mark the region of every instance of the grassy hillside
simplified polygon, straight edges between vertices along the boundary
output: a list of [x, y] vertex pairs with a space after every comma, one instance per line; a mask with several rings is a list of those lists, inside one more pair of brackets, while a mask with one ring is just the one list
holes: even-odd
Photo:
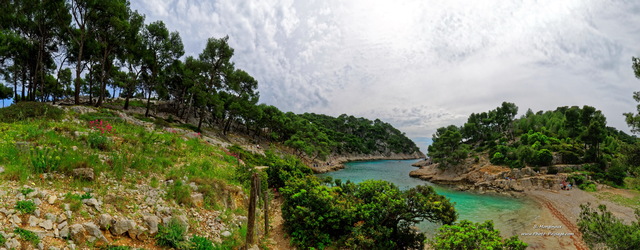
[[[177, 244], [182, 248], [190, 248], [199, 244], [225, 249], [241, 244], [247, 192], [243, 182], [251, 172], [239, 167], [240, 161], [224, 148], [210, 143], [213, 139], [192, 130], [168, 127], [138, 120], [118, 111], [77, 106], [60, 109], [41, 103], [19, 103], [0, 111], [0, 198], [2, 202], [0, 208], [0, 234], [5, 242], [19, 242], [23, 247], [33, 243], [10, 233], [18, 229], [44, 234], [37, 238], [46, 246], [68, 247], [66, 239], [72, 239], [78, 246], [137, 245], [147, 248]], [[117, 218], [106, 224], [106, 229], [113, 228], [123, 219], [134, 220], [143, 236], [137, 235], [130, 230], [121, 237], [118, 232], [105, 233], [107, 243], [88, 233], [95, 240], [84, 243], [73, 232], [73, 226], [91, 222], [97, 224], [104, 215]], [[157, 233], [153, 233], [147, 221], [149, 216], [156, 216], [161, 222]], [[49, 220], [56, 228], [55, 232], [41, 226]], [[180, 233], [180, 227], [174, 220], [189, 226], [187, 231]], [[175, 235], [189, 236], [182, 240]], [[22, 208], [35, 207], [32, 211]], [[97, 203], [90, 202], [93, 197]]]

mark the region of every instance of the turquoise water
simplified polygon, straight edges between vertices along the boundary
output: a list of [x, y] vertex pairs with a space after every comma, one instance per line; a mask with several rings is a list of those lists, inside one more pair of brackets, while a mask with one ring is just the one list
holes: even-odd
[[[317, 175], [321, 177], [329, 176], [335, 179], [349, 180], [357, 183], [368, 179], [385, 180], [393, 183], [401, 189], [405, 190], [418, 185], [428, 185], [433, 186], [438, 193], [447, 197], [453, 202], [455, 202], [455, 207], [458, 212], [459, 220], [464, 219], [476, 222], [482, 222], [486, 220], [493, 220], [497, 228], [502, 232], [503, 236], [510, 236], [520, 231], [525, 227], [526, 223], [532, 221], [538, 214], [539, 209], [535, 203], [527, 199], [515, 198], [497, 195], [478, 194], [474, 193], [457, 191], [425, 181], [415, 178], [409, 177], [409, 172], [417, 168], [410, 165], [418, 160], [385, 160], [383, 161], [351, 162], [345, 164], [346, 168], [338, 171]], [[432, 223], [421, 223], [418, 227], [424, 232], [430, 234], [439, 226]]]

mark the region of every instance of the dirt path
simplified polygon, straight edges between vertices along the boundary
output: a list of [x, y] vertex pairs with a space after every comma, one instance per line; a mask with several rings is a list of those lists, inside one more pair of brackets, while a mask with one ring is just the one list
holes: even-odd
[[561, 226], [562, 228], [550, 231], [553, 233], [571, 233], [570, 237], [557, 236], [527, 237], [519, 237], [532, 245], [534, 250], [535, 248], [544, 249], [550, 246], [562, 246], [580, 250], [588, 248], [582, 239], [582, 234], [578, 231], [577, 223], [581, 211], [580, 206], [582, 204], [590, 203], [592, 207], [596, 207], [601, 204], [607, 205], [607, 210], [611, 212], [617, 217], [628, 223], [636, 220], [633, 216], [633, 209], [613, 203], [609, 201], [600, 199], [593, 194], [577, 189], [567, 191], [563, 190], [558, 191], [540, 190], [526, 191], [525, 193], [530, 197], [534, 198], [540, 205], [542, 209], [540, 218], [534, 222], [534, 226], [539, 225]]
[[284, 221], [282, 217], [281, 208], [283, 201], [283, 197], [277, 197], [271, 201], [271, 210], [273, 211], [270, 215], [273, 219], [271, 220], [270, 233], [270, 242], [275, 243], [269, 247], [272, 249], [277, 250], [296, 249], [291, 246], [289, 238], [286, 234], [284, 228]]
[[545, 208], [547, 208], [555, 218], [556, 218], [568, 229], [574, 234], [569, 237], [573, 240], [573, 244], [577, 250], [590, 250], [587, 246], [582, 240], [582, 235], [576, 225], [564, 216], [561, 212], [557, 210], [549, 200], [541, 196], [534, 197], [539, 200]]

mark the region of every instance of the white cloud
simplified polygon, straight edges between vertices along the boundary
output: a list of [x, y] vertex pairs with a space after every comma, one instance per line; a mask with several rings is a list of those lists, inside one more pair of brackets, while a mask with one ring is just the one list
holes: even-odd
[[548, 110], [567, 105], [590, 105], [603, 110], [609, 119], [609, 124], [626, 130], [621, 113], [635, 110], [631, 94], [638, 86], [630, 67], [630, 56], [640, 56], [637, 35], [640, 31], [640, 3], [632, 1], [577, 0], [557, 1], [552, 0], [540, 1], [517, 0], [507, 1], [432, 1], [413, 0], [305, 1], [281, 0], [245, 1], [226, 0], [208, 1], [184, 0], [164, 1], [142, 0], [132, 2], [132, 7], [146, 14], [148, 21], [163, 19], [168, 27], [181, 33], [188, 55], [197, 55], [202, 49], [207, 38], [228, 35], [236, 53], [233, 60], [260, 82], [261, 101], [278, 107], [286, 111], [327, 113], [333, 115], [344, 113], [382, 119], [395, 125], [412, 136], [430, 136], [438, 127], [454, 123], [460, 125], [470, 113], [487, 111], [506, 101], [517, 103], [523, 113], [527, 108]]

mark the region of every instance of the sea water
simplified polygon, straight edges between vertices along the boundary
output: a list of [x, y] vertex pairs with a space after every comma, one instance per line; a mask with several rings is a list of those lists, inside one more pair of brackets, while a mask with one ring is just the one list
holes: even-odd
[[[455, 203], [455, 208], [458, 213], [458, 220], [467, 220], [475, 222], [483, 222], [490, 219], [494, 222], [496, 229], [500, 230], [503, 237], [508, 237], [520, 233], [528, 223], [539, 215], [539, 207], [531, 200], [524, 198], [515, 198], [503, 195], [492, 195], [458, 191], [409, 176], [409, 172], [418, 168], [410, 166], [418, 160], [384, 160], [378, 161], [349, 162], [345, 164], [345, 169], [317, 175], [322, 178], [329, 176], [335, 179], [340, 179], [357, 183], [370, 179], [390, 181], [404, 191], [418, 185], [428, 185], [434, 187], [437, 193], [445, 196]], [[416, 226], [428, 235], [432, 235], [440, 225], [424, 222]]]

